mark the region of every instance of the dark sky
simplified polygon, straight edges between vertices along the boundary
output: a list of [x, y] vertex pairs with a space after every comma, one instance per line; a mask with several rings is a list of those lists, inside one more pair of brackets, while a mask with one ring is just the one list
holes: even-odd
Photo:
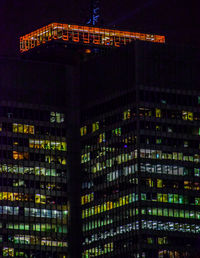
[[[103, 25], [109, 27], [115, 27], [121, 29], [126, 29], [137, 32], [158, 33], [166, 35], [169, 42], [176, 42], [186, 44], [200, 44], [200, 27], [199, 8], [197, 0], [184, 1], [176, 0], [101, 0], [101, 12]], [[7, 55], [12, 56], [16, 54], [18, 50], [18, 42], [19, 36], [30, 32], [38, 28], [55, 21], [76, 24], [84, 24], [87, 19], [89, 12], [90, 0], [17, 0], [0, 0], [0, 15], [1, 23], [0, 30], [1, 34], [0, 45], [0, 55]]]

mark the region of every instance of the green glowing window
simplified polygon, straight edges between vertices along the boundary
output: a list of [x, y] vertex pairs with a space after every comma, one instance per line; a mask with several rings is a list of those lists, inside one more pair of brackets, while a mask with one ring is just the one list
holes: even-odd
[[145, 208], [141, 209], [141, 212], [143, 215], [146, 214], [146, 210], [144, 209]]
[[171, 217], [175, 216], [173, 214], [173, 209], [169, 209], [169, 216]]
[[194, 168], [194, 175], [199, 177], [200, 175], [200, 169], [198, 168]]
[[182, 218], [184, 218], [184, 210], [180, 210], [180, 212], [179, 216]]
[[166, 209], [163, 209], [163, 214], [164, 216], [168, 216], [168, 209], [164, 208]]
[[195, 205], [200, 205], [200, 198], [198, 197], [196, 197], [195, 200]]
[[143, 193], [141, 195], [141, 200], [146, 200], [146, 195], [147, 194]]
[[154, 242], [152, 237], [148, 237], [147, 240], [148, 245], [149, 244], [153, 244], [153, 242]]
[[190, 211], [190, 218], [195, 218], [195, 212], [194, 211]]
[[189, 218], [189, 211], [185, 210], [185, 218]]
[[157, 216], [157, 208], [153, 208], [153, 215], [156, 216]]
[[173, 203], [174, 201], [173, 194], [168, 194], [168, 201], [169, 203]]
[[174, 217], [179, 217], [179, 212], [176, 208], [174, 211]]
[[174, 194], [174, 203], [179, 203], [179, 198], [178, 194]]
[[180, 204], [184, 204], [184, 199], [182, 195], [180, 195], [179, 198], [179, 202]]
[[162, 209], [160, 208], [158, 208], [158, 216], [162, 216]]
[[161, 144], [162, 143], [162, 139], [161, 138], [157, 138], [156, 140], [156, 144]]
[[121, 128], [117, 128], [113, 130], [112, 131], [112, 135], [115, 136], [121, 136]]

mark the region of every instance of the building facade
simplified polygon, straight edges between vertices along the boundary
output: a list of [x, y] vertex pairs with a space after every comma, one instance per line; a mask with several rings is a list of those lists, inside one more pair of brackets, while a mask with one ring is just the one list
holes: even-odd
[[[67, 149], [74, 153], [70, 138], [73, 137], [73, 133], [68, 134], [73, 123], [75, 111], [70, 116], [70, 101], [67, 96], [71, 94], [70, 87], [70, 78], [73, 74], [72, 67], [53, 63], [12, 59], [0, 59], [1, 86], [0, 109], [0, 137], [1, 141], [0, 166], [1, 189], [0, 194], [0, 212], [1, 216], [0, 243], [1, 257], [67, 257], [70, 248], [68, 235], [71, 230], [69, 222], [73, 216], [73, 207], [70, 206], [70, 215], [69, 211], [69, 205], [76, 196], [69, 197], [70, 186], [73, 179], [69, 174]], [[74, 238], [73, 233], [69, 236]], [[74, 158], [73, 154], [68, 155]]]
[[[200, 100], [197, 81], [197, 70], [195, 66], [195, 51], [148, 44], [136, 44], [123, 52], [114, 54], [105, 60], [106, 68], [110, 67], [109, 71], [94, 67], [99, 71], [95, 74], [98, 90], [97, 100], [86, 108], [83, 115], [81, 128], [82, 142], [81, 164], [83, 177], [81, 202], [82, 207], [83, 257], [135, 257], [162, 258], [199, 257], [199, 235], [200, 231], [199, 222], [200, 217], [199, 200], [199, 164], [200, 160], [199, 151], [199, 136]], [[110, 86], [112, 92], [104, 91], [104, 96], [100, 96], [100, 89]], [[103, 67], [101, 61], [96, 67]], [[111, 75], [112, 81], [112, 87], [109, 79]], [[95, 64], [91, 62], [91, 69]]]
[[50, 111], [48, 107], [43, 109], [37, 109], [30, 106], [1, 102], [1, 162], [0, 166], [1, 178], [1, 191], [0, 195], [1, 205], [1, 234], [2, 256], [17, 257], [66, 257], [67, 244], [67, 223], [68, 211], [66, 190], [67, 181], [66, 176], [66, 154], [67, 148], [65, 135], [64, 118], [64, 114], [54, 111]]
[[103, 257], [134, 257], [165, 258], [198, 257], [199, 251], [198, 243], [199, 239], [200, 197], [198, 192], [200, 188], [199, 152], [200, 118], [200, 94], [198, 90], [197, 61], [195, 50], [164, 45], [165, 40], [164, 36], [110, 30], [90, 27], [54, 23], [21, 37], [22, 60], [1, 60], [0, 65], [1, 107], [0, 120], [1, 154], [0, 158], [1, 186], [0, 198], [1, 203], [0, 212], [2, 214], [0, 243], [2, 256], [78, 258]]

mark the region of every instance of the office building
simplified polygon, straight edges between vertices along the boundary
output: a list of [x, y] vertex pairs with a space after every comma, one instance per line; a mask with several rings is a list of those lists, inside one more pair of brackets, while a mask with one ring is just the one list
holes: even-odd
[[162, 258], [199, 257], [199, 235], [200, 231], [199, 222], [200, 217], [199, 200], [199, 164], [200, 160], [199, 151], [199, 140], [200, 94], [198, 89], [197, 52], [189, 47], [175, 47], [156, 44], [135, 42], [136, 43], [111, 54], [107, 57], [89, 61], [88, 66], [84, 70], [86, 84], [92, 84], [87, 88], [97, 87], [90, 96], [95, 96], [83, 111], [81, 132], [82, 138], [81, 172], [83, 176], [81, 201], [82, 207], [83, 257], [135, 257]]
[[200, 212], [199, 207], [200, 199], [198, 195], [199, 187], [199, 116], [200, 94], [197, 88], [198, 83], [196, 54], [194, 49], [166, 46], [164, 36], [128, 32], [90, 27], [54, 23], [21, 37], [20, 46], [23, 60], [17, 61], [12, 77], [5, 74], [5, 62], [1, 68], [3, 80], [2, 108], [2, 149], [1, 153], [2, 175], [2, 256], [47, 257], [80, 257], [109, 257], [195, 257], [198, 253], [198, 241]]
[[67, 107], [64, 108], [62, 104], [68, 102], [65, 93], [66, 78], [70, 76], [70, 68], [66, 71], [64, 66], [57, 64], [44, 63], [37, 61], [32, 61], [12, 59], [0, 59], [1, 86], [0, 109], [0, 137], [1, 141], [0, 162], [0, 178], [1, 182], [0, 199], [0, 212], [1, 216], [0, 227], [0, 241], [1, 257], [67, 257], [68, 251], [68, 239], [67, 235], [70, 230], [68, 226], [69, 207], [68, 182], [70, 179], [67, 175], [66, 158], [67, 148], [71, 146], [67, 144], [66, 112]]

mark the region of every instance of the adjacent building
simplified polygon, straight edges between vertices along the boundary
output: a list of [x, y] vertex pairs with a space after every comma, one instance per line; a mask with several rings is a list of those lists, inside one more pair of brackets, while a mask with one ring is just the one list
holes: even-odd
[[[137, 257], [160, 258], [199, 257], [199, 235], [200, 231], [199, 222], [200, 217], [199, 200], [199, 164], [200, 160], [199, 151], [199, 142], [200, 98], [198, 88], [197, 63], [195, 63], [197, 52], [193, 49], [137, 42], [132, 45], [113, 53], [108, 57], [90, 61], [84, 71], [87, 83], [99, 88], [93, 94], [94, 98], [82, 114], [82, 122], [81, 133], [82, 137], [81, 172], [83, 176], [81, 201], [82, 207], [83, 257]], [[93, 75], [89, 76], [85, 71], [93, 71]]]

